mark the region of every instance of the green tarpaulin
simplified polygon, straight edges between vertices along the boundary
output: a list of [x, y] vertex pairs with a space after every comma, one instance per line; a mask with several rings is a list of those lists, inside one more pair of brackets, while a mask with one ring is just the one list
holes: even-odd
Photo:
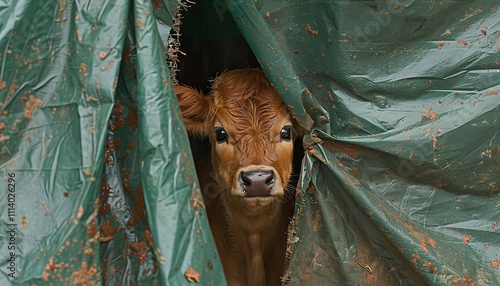
[[[201, 1], [202, 7], [214, 9], [219, 17], [208, 16], [210, 33], [202, 34], [219, 42], [236, 31], [234, 26], [214, 23], [232, 17], [266, 74], [304, 128], [312, 131], [303, 137], [304, 153], [290, 244], [290, 262], [286, 274], [289, 285], [500, 285], [500, 12], [497, 0], [471, 1], [290, 1]], [[169, 76], [177, 43], [168, 36], [179, 8], [177, 1], [110, 0], [70, 1], [0, 0], [0, 225], [0, 285], [224, 285], [224, 275], [207, 222], [190, 149]]]

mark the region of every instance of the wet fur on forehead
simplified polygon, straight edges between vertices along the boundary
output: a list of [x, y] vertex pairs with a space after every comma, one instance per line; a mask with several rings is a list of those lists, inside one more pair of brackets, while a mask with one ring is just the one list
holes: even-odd
[[[212, 93], [215, 113], [215, 119], [219, 121], [227, 131], [233, 130], [236, 142], [242, 140], [243, 136], [251, 137], [258, 136], [271, 136], [271, 130], [280, 129], [284, 126], [279, 125], [281, 121], [290, 120], [286, 106], [278, 94], [268, 81], [263, 71], [256, 69], [246, 69], [227, 72], [217, 78], [212, 87]], [[272, 140], [272, 138], [266, 138], [266, 140]]]

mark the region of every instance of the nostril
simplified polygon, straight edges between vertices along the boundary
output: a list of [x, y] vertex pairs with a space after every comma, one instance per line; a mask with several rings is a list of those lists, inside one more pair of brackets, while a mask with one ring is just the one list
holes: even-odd
[[272, 174], [270, 174], [266, 180], [265, 183], [268, 186], [272, 186], [274, 183], [274, 175]]
[[251, 178], [247, 175], [249, 174], [245, 172], [241, 172], [240, 175], [240, 182], [242, 186], [247, 187], [251, 185]]

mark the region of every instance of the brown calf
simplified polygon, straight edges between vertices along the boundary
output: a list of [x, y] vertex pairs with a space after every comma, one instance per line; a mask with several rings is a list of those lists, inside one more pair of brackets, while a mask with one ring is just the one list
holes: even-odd
[[[293, 210], [293, 191], [288, 186], [291, 174], [294, 133], [293, 128], [294, 123], [283, 101], [271, 85], [262, 71], [257, 69], [242, 69], [225, 72], [216, 79], [208, 96], [204, 96], [192, 88], [181, 86], [175, 88], [184, 121], [188, 132], [210, 137], [212, 148], [212, 172], [206, 169], [199, 171], [199, 175], [211, 229], [213, 233], [226, 276], [229, 285], [254, 286], [263, 285], [281, 285], [280, 277], [283, 275], [287, 240], [287, 229]], [[206, 188], [211, 185], [217, 185], [217, 190]], [[207, 178], [210, 173], [214, 174], [213, 178]]]

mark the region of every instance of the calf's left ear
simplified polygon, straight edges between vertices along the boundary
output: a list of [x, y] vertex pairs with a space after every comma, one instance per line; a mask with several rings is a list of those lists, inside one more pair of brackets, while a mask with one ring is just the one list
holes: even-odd
[[207, 136], [211, 133], [210, 120], [210, 116], [213, 104], [211, 98], [205, 96], [200, 92], [190, 87], [178, 85], [174, 87], [176, 96], [179, 104], [184, 123], [188, 132], [194, 134], [203, 136]]

